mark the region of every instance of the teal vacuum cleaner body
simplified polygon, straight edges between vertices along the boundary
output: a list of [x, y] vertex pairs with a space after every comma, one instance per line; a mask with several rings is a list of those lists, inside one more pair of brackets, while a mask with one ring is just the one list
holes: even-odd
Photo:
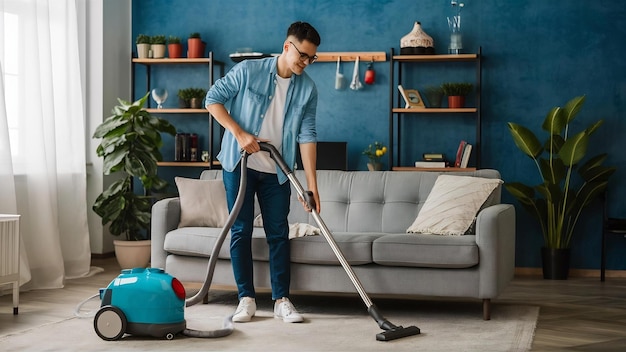
[[125, 334], [173, 339], [175, 335], [185, 330], [186, 326], [184, 315], [185, 305], [185, 289], [181, 282], [161, 269], [153, 268], [136, 268], [122, 270], [120, 275], [111, 281], [107, 287], [100, 289], [101, 306], [94, 318], [94, 328], [99, 337], [105, 340], [118, 340]]

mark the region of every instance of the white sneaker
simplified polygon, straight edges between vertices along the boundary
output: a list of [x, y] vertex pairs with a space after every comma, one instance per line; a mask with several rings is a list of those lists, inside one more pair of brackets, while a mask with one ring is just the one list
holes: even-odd
[[298, 313], [293, 305], [288, 298], [285, 297], [275, 302], [274, 310], [274, 314], [275, 318], [282, 318], [284, 322], [289, 323], [296, 323], [303, 322], [303, 317]]
[[249, 322], [256, 312], [256, 303], [254, 298], [248, 297], [243, 297], [240, 301], [232, 319], [233, 322]]

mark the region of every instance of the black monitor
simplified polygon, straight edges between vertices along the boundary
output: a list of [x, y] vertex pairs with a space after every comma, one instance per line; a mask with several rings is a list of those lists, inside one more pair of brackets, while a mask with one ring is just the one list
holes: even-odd
[[[317, 141], [317, 170], [347, 170], [347, 142], [323, 142]], [[298, 147], [297, 160], [298, 169], [303, 169], [299, 149]]]

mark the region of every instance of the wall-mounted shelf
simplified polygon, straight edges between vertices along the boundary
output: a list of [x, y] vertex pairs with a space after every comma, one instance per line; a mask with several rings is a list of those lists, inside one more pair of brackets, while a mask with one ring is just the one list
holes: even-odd
[[148, 108], [144, 110], [146, 110], [151, 113], [179, 113], [186, 114], [206, 113], [209, 112], [205, 109], [183, 108], [160, 108], [162, 109], [154, 108]]
[[318, 58], [317, 62], [336, 62], [339, 57], [342, 62], [356, 61], [357, 57], [358, 57], [360, 61], [367, 62], [383, 62], [387, 61], [387, 57], [386, 52], [318, 52], [317, 54]]
[[476, 54], [440, 54], [436, 55], [393, 55], [393, 60], [398, 62], [405, 61], [409, 62], [424, 61], [438, 61], [442, 62], [449, 61], [473, 61], [477, 59], [478, 55]]
[[477, 108], [393, 108], [392, 111], [394, 113], [473, 113], [477, 112]]
[[208, 169], [217, 167], [221, 165], [218, 161], [214, 161], [211, 163], [198, 161], [200, 162], [184, 161], [163, 161], [161, 162], [157, 162], [158, 167], [159, 166], [166, 167], [199, 167], [208, 168]]
[[164, 58], [160, 59], [148, 58], [133, 58], [131, 62], [148, 65], [155, 64], [191, 64], [207, 64], [212, 61], [216, 64], [223, 64], [216, 60], [212, 60], [212, 58], [208, 58]]

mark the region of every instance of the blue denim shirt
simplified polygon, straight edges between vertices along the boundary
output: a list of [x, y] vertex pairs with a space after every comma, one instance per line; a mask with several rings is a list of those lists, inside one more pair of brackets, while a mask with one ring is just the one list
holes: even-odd
[[[244, 130], [254, 135], [258, 135], [261, 129], [264, 116], [273, 97], [276, 85], [275, 75], [277, 74], [277, 57], [261, 59], [246, 60], [236, 65], [222, 78], [216, 81], [206, 95], [205, 106], [217, 103], [224, 105], [228, 109], [231, 116]], [[313, 143], [317, 141], [316, 126], [315, 120], [318, 96], [317, 89], [314, 82], [304, 71], [301, 75], [292, 74], [286, 98], [285, 112], [281, 155], [287, 164], [295, 167], [297, 143]], [[241, 148], [230, 131], [226, 130], [222, 140], [221, 149], [217, 157], [221, 163], [224, 170], [231, 172], [236, 168], [241, 158]], [[282, 184], [287, 181], [287, 176], [277, 167], [278, 180]]]

